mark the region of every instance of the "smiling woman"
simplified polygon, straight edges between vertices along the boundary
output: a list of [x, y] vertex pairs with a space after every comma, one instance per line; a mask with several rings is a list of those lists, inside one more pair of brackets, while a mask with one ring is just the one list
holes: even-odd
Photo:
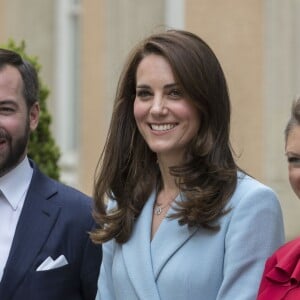
[[[289, 300], [300, 299], [300, 267], [299, 263], [300, 249], [300, 238], [297, 238], [281, 247], [267, 260], [259, 291], [258, 300]], [[291, 111], [291, 116], [287, 124], [285, 131], [285, 147], [288, 164], [289, 181], [292, 188], [299, 199], [300, 197], [300, 98], [293, 103]]]
[[296, 195], [300, 198], [300, 98], [294, 104], [292, 110], [292, 115], [285, 132], [286, 140], [286, 155], [288, 160], [289, 180], [292, 188]]
[[276, 196], [272, 190], [244, 173], [235, 162], [229, 139], [230, 131], [230, 101], [225, 78], [219, 62], [212, 50], [201, 38], [187, 31], [171, 30], [153, 35], [140, 42], [133, 50], [124, 67], [117, 90], [112, 118], [106, 144], [100, 159], [94, 190], [95, 208], [95, 217], [100, 227], [92, 235], [94, 242], [103, 243], [104, 255], [98, 285], [97, 300], [140, 300], [166, 300], [199, 299], [212, 300], [255, 299], [265, 259], [283, 242], [283, 228], [281, 210]]
[[197, 134], [200, 124], [197, 107], [187, 99], [181, 87], [176, 82], [170, 65], [166, 59], [160, 55], [150, 54], [143, 59], [137, 68], [136, 77], [136, 95], [134, 103], [134, 114], [137, 126], [145, 141], [151, 150], [157, 154], [158, 162], [163, 163], [167, 158], [169, 165], [175, 165], [183, 160], [183, 157], [186, 147]]

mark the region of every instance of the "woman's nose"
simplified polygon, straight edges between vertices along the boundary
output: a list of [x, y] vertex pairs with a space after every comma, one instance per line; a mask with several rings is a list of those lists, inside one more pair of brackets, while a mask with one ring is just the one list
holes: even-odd
[[156, 114], [161, 115], [167, 113], [167, 109], [166, 104], [162, 96], [158, 95], [153, 98], [153, 102], [152, 103], [150, 112], [153, 114]]

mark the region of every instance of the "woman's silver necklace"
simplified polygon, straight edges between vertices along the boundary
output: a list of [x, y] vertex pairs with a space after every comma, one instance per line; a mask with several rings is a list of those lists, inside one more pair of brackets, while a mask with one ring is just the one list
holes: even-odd
[[170, 207], [171, 203], [176, 199], [176, 196], [164, 206], [162, 206], [162, 203], [159, 203], [155, 202], [154, 207], [154, 213], [156, 216], [160, 216], [166, 208]]
[[161, 215], [161, 214], [165, 208], [169, 207], [170, 205], [170, 204], [169, 202], [166, 206], [162, 206], [162, 204], [156, 203], [155, 202], [154, 210], [154, 214], [158, 216]]

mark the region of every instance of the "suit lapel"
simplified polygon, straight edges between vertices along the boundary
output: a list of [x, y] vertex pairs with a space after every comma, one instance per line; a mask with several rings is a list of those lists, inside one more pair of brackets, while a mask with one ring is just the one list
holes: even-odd
[[[154, 237], [151, 244], [151, 248], [153, 269], [155, 279], [156, 281], [160, 272], [164, 266], [173, 254], [189, 240], [198, 229], [194, 227], [190, 228], [186, 225], [180, 226], [178, 223], [178, 219], [173, 219], [165, 218], [161, 224]], [[175, 212], [173, 207], [171, 207], [168, 212], [167, 216]], [[179, 195], [176, 199], [176, 201], [181, 201]]]
[[122, 245], [122, 250], [124, 262], [131, 282], [138, 296], [138, 299], [149, 300], [158, 300], [160, 299], [153, 272], [152, 265], [150, 247], [150, 238], [152, 218], [152, 210], [155, 197], [155, 193], [153, 193], [145, 204], [141, 214], [137, 220], [131, 237], [129, 241]]
[[60, 207], [52, 201], [48, 200], [56, 191], [54, 182], [51, 181], [41, 173], [34, 166], [34, 171], [32, 179], [24, 204], [16, 230], [12, 245], [1, 283], [1, 292], [0, 297], [2, 300], [2, 292], [8, 300], [9, 299], [18, 285], [24, 278], [27, 271], [31, 268], [35, 258], [49, 235], [55, 223], [59, 213]]

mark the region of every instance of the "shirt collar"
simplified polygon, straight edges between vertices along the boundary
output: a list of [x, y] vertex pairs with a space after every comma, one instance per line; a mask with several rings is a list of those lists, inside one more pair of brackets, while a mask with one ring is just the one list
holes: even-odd
[[12, 170], [0, 178], [0, 188], [3, 194], [7, 200], [14, 210], [16, 210], [20, 202], [25, 197], [23, 197], [27, 190], [29, 186], [32, 176], [33, 170], [30, 164], [27, 155], [21, 163], [20, 163]]

